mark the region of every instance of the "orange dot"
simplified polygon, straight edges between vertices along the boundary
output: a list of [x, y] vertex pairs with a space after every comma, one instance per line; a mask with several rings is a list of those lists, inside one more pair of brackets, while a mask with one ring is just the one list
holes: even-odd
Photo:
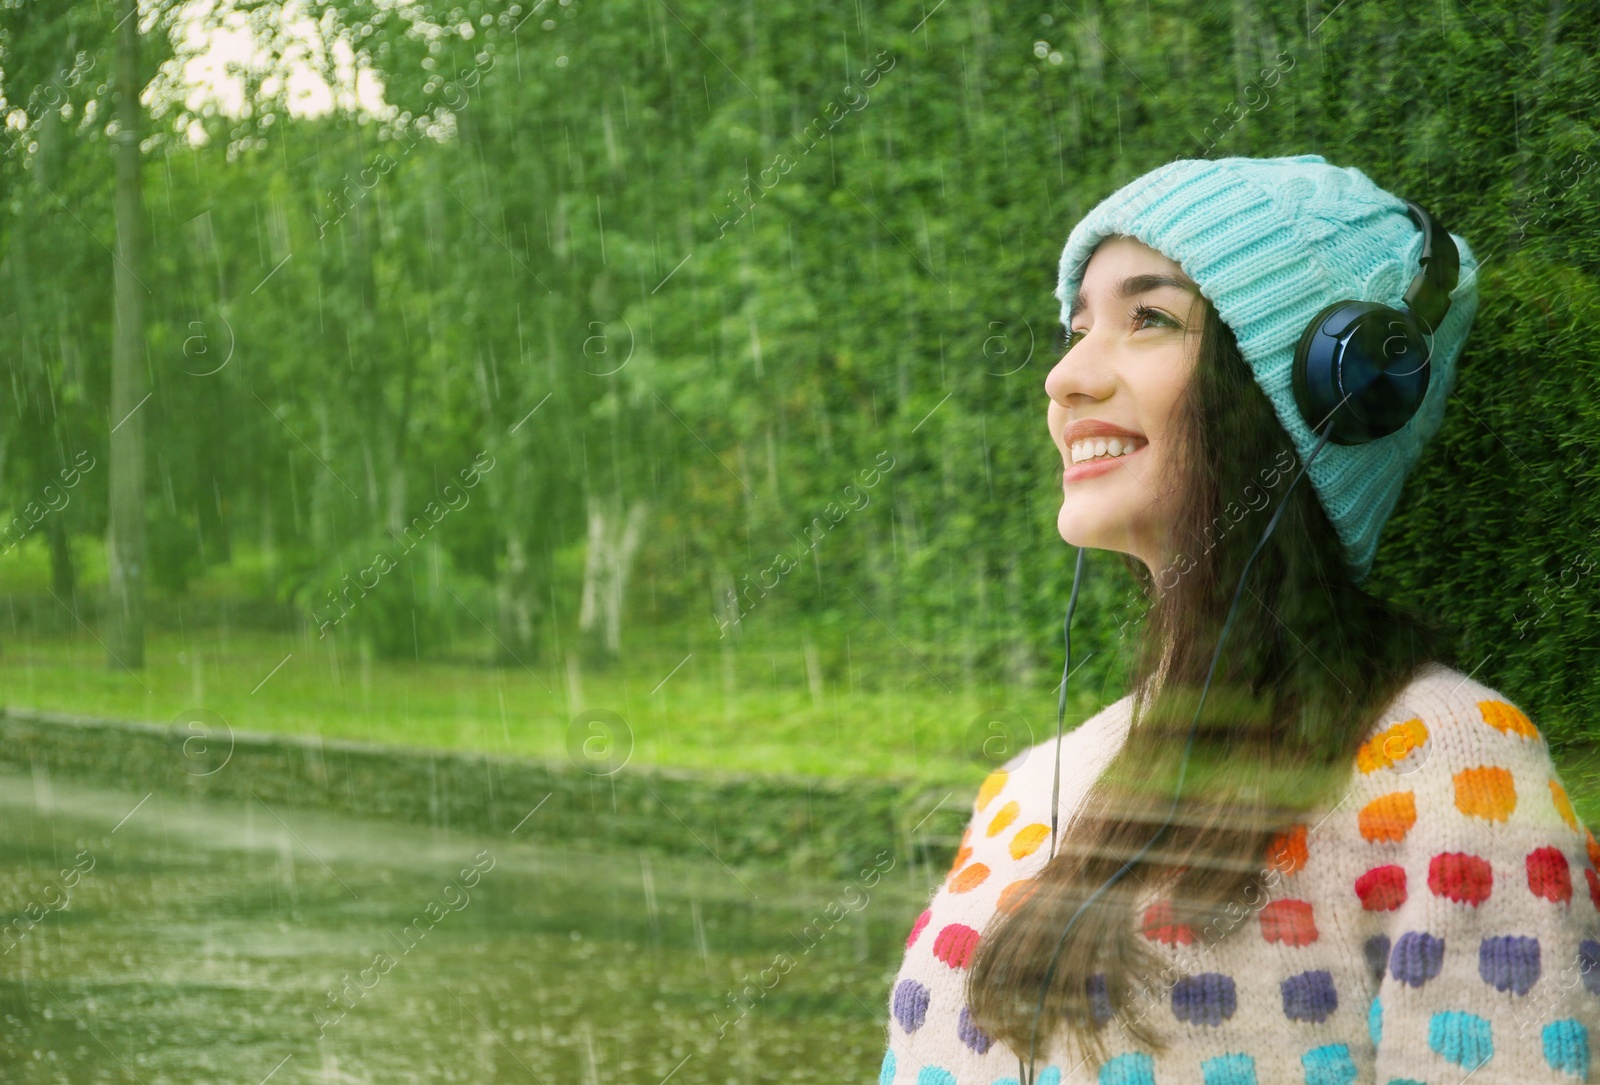
[[1455, 775], [1456, 804], [1461, 813], [1493, 821], [1505, 821], [1516, 806], [1516, 796], [1512, 775], [1507, 769], [1494, 766], [1482, 766], [1464, 770]]
[[983, 810], [988, 804], [1003, 788], [1008, 778], [1008, 773], [1004, 770], [995, 770], [989, 774], [981, 784], [977, 798], [977, 810]]
[[1549, 783], [1555, 808], [1565, 824], [1573, 830], [1579, 830], [1579, 824], [1568, 796], [1563, 786], [1553, 778]]
[[1359, 812], [1358, 824], [1362, 837], [1373, 843], [1403, 840], [1417, 819], [1414, 793], [1410, 791], [1388, 793], [1373, 800]]
[[1428, 738], [1427, 728], [1420, 719], [1413, 719], [1395, 724], [1364, 742], [1357, 752], [1357, 766], [1363, 774], [1391, 766], [1405, 759], [1411, 752], [1425, 743]]
[[1020, 811], [1020, 806], [1017, 801], [1013, 800], [1008, 802], [996, 813], [987, 830], [987, 835], [993, 837], [1013, 823]]
[[1033, 823], [1019, 830], [1012, 839], [1009, 846], [1010, 853], [1014, 859], [1021, 859], [1033, 853], [1050, 834], [1049, 826], [1039, 823]]
[[961, 893], [969, 891], [981, 884], [986, 880], [990, 872], [989, 868], [981, 862], [976, 862], [969, 865], [951, 880], [949, 888], [951, 893]]
[[961, 867], [972, 854], [972, 849], [968, 846], [962, 846], [958, 851], [950, 868], [948, 873], [952, 874]]
[[1506, 734], [1515, 734], [1526, 739], [1537, 739], [1539, 735], [1538, 731], [1523, 712], [1511, 704], [1501, 701], [1481, 701], [1479, 707], [1485, 723]]
[[1308, 858], [1307, 845], [1307, 827], [1303, 824], [1296, 824], [1274, 838], [1268, 849], [1268, 862], [1271, 867], [1287, 875], [1295, 873], [1304, 866]]
[[996, 906], [997, 911], [1008, 914], [1012, 912], [1030, 897], [1037, 888], [1037, 882], [1031, 878], [1012, 882], [1003, 889], [997, 901]]
[[1592, 832], [1586, 828], [1586, 851], [1591, 865], [1600, 868], [1600, 841], [1597, 841]]

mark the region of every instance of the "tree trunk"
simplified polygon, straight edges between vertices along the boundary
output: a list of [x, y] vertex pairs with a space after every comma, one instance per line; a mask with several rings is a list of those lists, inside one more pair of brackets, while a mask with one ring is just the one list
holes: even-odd
[[620, 631], [622, 612], [631, 565], [641, 542], [649, 505], [636, 498], [623, 518], [621, 498], [603, 500], [592, 495], [588, 498], [588, 535], [578, 629], [584, 640], [586, 655], [605, 660], [615, 660], [621, 653]]
[[526, 543], [518, 527], [514, 523], [507, 531], [505, 541], [505, 564], [501, 571], [497, 587], [500, 652], [502, 663], [520, 662], [528, 665], [536, 651], [535, 626], [538, 604], [527, 569]]
[[122, 0], [116, 90], [119, 128], [114, 149], [116, 172], [115, 205], [116, 239], [115, 282], [115, 315], [111, 383], [108, 554], [109, 576], [107, 642], [110, 667], [142, 668], [144, 660], [144, 434], [139, 408], [146, 394], [143, 340], [142, 284], [137, 275], [141, 254], [142, 202], [140, 170], [139, 35], [137, 0]]

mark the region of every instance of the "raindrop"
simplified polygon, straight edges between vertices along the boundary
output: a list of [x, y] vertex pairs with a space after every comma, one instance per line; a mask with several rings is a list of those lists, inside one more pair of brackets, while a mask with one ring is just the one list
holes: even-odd
[[1034, 55], [1039, 58], [1045, 58], [1050, 51], [1050, 47], [1048, 42], [1040, 40], [1035, 42], [1033, 47]]
[[1050, 63], [1054, 65], [1060, 65], [1063, 61], [1063, 55], [1058, 51], [1051, 51], [1048, 58]]
[[555, 61], [557, 67], [563, 68], [567, 66], [569, 62], [569, 58], [563, 55], [564, 56], [558, 56]]

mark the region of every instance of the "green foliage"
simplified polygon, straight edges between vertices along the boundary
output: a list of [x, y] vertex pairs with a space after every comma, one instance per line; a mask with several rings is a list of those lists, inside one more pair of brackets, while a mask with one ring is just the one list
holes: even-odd
[[[1493, 0], [1452, 6], [1157, 3], [843, 6], [553, 2], [473, 3], [313, 6], [324, 35], [344, 38], [399, 112], [293, 117], [285, 84], [253, 80], [247, 115], [190, 114], [166, 74], [152, 84], [158, 119], [147, 142], [151, 488], [175, 523], [153, 533], [157, 578], [175, 587], [246, 540], [316, 593], [369, 560], [341, 540], [375, 538], [398, 506], [408, 518], [484, 449], [498, 464], [437, 534], [438, 579], [416, 567], [358, 606], [363, 637], [399, 656], [444, 649], [452, 624], [448, 583], [490, 624], [508, 578], [550, 606], [546, 666], [575, 627], [588, 496], [649, 497], [654, 512], [630, 591], [629, 623], [713, 631], [724, 593], [768, 566], [883, 451], [897, 466], [745, 620], [839, 637], [886, 627], [919, 657], [958, 668], [963, 680], [1053, 682], [1073, 557], [1054, 531], [1059, 465], [1045, 433], [1042, 380], [1054, 357], [1056, 258], [1073, 222], [1117, 186], [1175, 156], [1321, 153], [1427, 205], [1484, 258], [1483, 300], [1445, 425], [1385, 534], [1375, 584], [1442, 615], [1461, 631], [1463, 667], [1504, 688], [1557, 738], [1577, 736], [1600, 696], [1600, 614], [1583, 604], [1597, 547], [1595, 364], [1581, 337], [1594, 318], [1600, 202], [1593, 106], [1600, 88], [1600, 26], [1573, 8]], [[112, 222], [103, 76], [113, 65], [103, 20], [22, 4], [0, 12], [0, 66], [10, 123], [0, 174], [0, 320], [15, 409], [0, 420], [0, 497], [17, 505], [61, 456], [105, 447]], [[1125, 618], [1138, 612], [1114, 556], [1093, 555], [1073, 649], [1083, 687], [1116, 693]], [[30, 106], [79, 51], [96, 63], [64, 114]], [[103, 531], [103, 473], [95, 472], [73, 531]], [[289, 45], [265, 7], [255, 17], [278, 58]], [[170, 51], [165, 10], [151, 33], [152, 67]]]

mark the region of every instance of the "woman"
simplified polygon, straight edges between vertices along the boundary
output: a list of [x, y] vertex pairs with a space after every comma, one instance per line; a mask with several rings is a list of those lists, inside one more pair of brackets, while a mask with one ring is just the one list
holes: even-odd
[[[880, 1085], [1167, 1085], [1512, 1083], [1588, 1081], [1590, 1036], [1600, 1024], [1600, 846], [1576, 818], [1541, 734], [1509, 699], [1446, 662], [1440, 631], [1361, 589], [1406, 474], [1440, 423], [1476, 304], [1476, 260], [1464, 239], [1431, 230], [1431, 253], [1458, 252], [1459, 281], [1441, 283], [1418, 226], [1432, 221], [1355, 170], [1307, 155], [1269, 159], [1177, 160], [1132, 182], [1094, 208], [1069, 235], [1058, 285], [1068, 349], [1046, 379], [1049, 430], [1065, 464], [1059, 532], [1071, 545], [1121, 551], [1151, 601], [1132, 662], [1131, 693], [1064, 736], [1022, 752], [982, 782], [951, 873], [914, 924], [894, 987]], [[1302, 338], [1342, 298], [1402, 304], [1428, 334], [1415, 414], [1386, 436], [1329, 441], [1349, 400], [1311, 420], [1292, 376]]]

